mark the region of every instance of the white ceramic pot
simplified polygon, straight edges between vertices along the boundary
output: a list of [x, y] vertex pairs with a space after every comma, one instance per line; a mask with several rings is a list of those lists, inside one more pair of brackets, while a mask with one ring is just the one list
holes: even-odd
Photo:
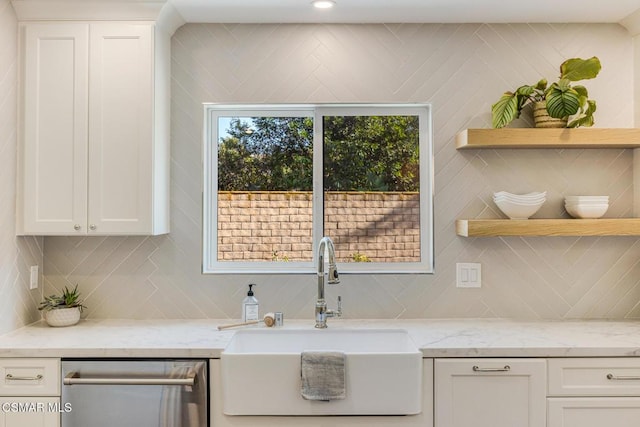
[[56, 309], [45, 311], [44, 317], [46, 321], [49, 326], [60, 327], [74, 325], [79, 322], [80, 318], [80, 309], [77, 307], [72, 307], [70, 308], [64, 308]]

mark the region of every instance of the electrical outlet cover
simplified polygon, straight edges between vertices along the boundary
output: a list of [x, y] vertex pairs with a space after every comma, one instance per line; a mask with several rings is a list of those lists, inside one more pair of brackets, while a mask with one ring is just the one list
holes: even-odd
[[456, 286], [460, 288], [481, 288], [481, 263], [456, 263]]
[[38, 287], [39, 272], [39, 268], [38, 265], [36, 265], [30, 267], [30, 289], [37, 289]]

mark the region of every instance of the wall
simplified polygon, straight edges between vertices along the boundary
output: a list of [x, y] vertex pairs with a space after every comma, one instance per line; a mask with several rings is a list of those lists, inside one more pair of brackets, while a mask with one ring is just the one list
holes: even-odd
[[[490, 127], [490, 107], [505, 90], [557, 76], [559, 64], [568, 57], [598, 55], [604, 66], [598, 79], [584, 83], [598, 103], [596, 118], [598, 127], [633, 127], [633, 46], [631, 37], [621, 25], [416, 25], [241, 25], [189, 24], [179, 28], [172, 40], [172, 158], [171, 235], [153, 238], [45, 238], [46, 291], [77, 282], [87, 298], [88, 317], [191, 318], [238, 318], [246, 283], [258, 283], [256, 294], [264, 311], [282, 310], [287, 318], [312, 318], [316, 288], [314, 275], [279, 276], [201, 275], [201, 159], [203, 102], [430, 102], [433, 106], [435, 169], [435, 275], [343, 275], [341, 284], [326, 290], [331, 307], [341, 293], [347, 317], [366, 318], [495, 317], [525, 319], [640, 318], [640, 241], [635, 238], [512, 238], [466, 239], [455, 236], [455, 218], [494, 217], [500, 215], [490, 199], [494, 190], [522, 191], [547, 190], [550, 198], [537, 217], [563, 217], [562, 196], [566, 194], [609, 194], [613, 203], [607, 216], [630, 216], [632, 205], [632, 153], [628, 150], [496, 150], [457, 152], [454, 147], [454, 134], [467, 127]], [[482, 289], [456, 289], [455, 262], [482, 262]]]
[[42, 238], [16, 238], [15, 233], [15, 192], [16, 182], [17, 114], [17, 19], [9, 0], [0, 0], [0, 334], [28, 324], [40, 318], [37, 306], [41, 298], [41, 289], [29, 291], [29, 267], [36, 264], [42, 266]]
[[[292, 191], [259, 191], [243, 192], [219, 191], [218, 196], [218, 259], [232, 261], [311, 260], [315, 251], [312, 247], [312, 192]], [[336, 259], [340, 262], [351, 262], [355, 260], [377, 262], [420, 262], [420, 222], [419, 193], [383, 192], [324, 192], [325, 235], [332, 237], [336, 247]]]

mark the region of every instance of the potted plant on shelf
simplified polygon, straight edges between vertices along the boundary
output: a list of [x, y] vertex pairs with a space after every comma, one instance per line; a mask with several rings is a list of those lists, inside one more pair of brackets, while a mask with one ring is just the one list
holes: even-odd
[[76, 285], [74, 289], [70, 290], [66, 287], [61, 295], [52, 295], [47, 297], [40, 303], [39, 310], [44, 310], [44, 317], [47, 323], [51, 326], [69, 326], [78, 323], [81, 313], [85, 307], [80, 299], [80, 295]]
[[[593, 114], [596, 110], [596, 102], [588, 99], [588, 93], [586, 88], [580, 85], [572, 86], [571, 82], [595, 78], [598, 74], [601, 68], [600, 60], [595, 56], [588, 59], [574, 58], [568, 59], [560, 65], [560, 79], [548, 86], [547, 79], [542, 79], [534, 86], [523, 85], [514, 92], [505, 92], [499, 100], [492, 107], [492, 124], [494, 128], [501, 128], [509, 124], [514, 119], [519, 117], [522, 110], [527, 104], [533, 104], [533, 113], [536, 127], [569, 127], [590, 126], [594, 124]], [[571, 122], [567, 123], [571, 115]]]

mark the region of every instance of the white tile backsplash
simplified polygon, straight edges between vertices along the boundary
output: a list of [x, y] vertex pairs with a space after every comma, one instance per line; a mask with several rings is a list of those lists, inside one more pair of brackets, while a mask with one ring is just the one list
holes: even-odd
[[[316, 289], [315, 276], [284, 276], [200, 275], [202, 102], [429, 102], [433, 103], [435, 146], [435, 275], [343, 275], [342, 284], [326, 289], [331, 306], [339, 293], [343, 296], [345, 316], [353, 318], [502, 317], [528, 319], [609, 318], [640, 318], [640, 277], [637, 273], [640, 245], [637, 238], [510, 238], [466, 239], [455, 236], [455, 218], [498, 216], [490, 197], [493, 191], [549, 191], [549, 200], [539, 215], [560, 216], [562, 195], [587, 191], [612, 195], [611, 216], [628, 216], [632, 205], [630, 150], [495, 150], [456, 152], [454, 134], [465, 127], [490, 127], [490, 107], [504, 91], [557, 76], [559, 64], [568, 57], [597, 55], [604, 66], [599, 78], [584, 83], [598, 103], [597, 127], [633, 127], [633, 43], [625, 28], [612, 24], [529, 25], [431, 24], [355, 25], [253, 25], [187, 24], [177, 31], [172, 42], [172, 176], [171, 235], [151, 238], [44, 238], [45, 293], [76, 282], [85, 295], [89, 317], [172, 318], [239, 318], [246, 283], [259, 283], [256, 292], [262, 311], [284, 311], [286, 318], [312, 318]], [[482, 262], [483, 284], [482, 289], [458, 289], [455, 285], [455, 262]]]
[[42, 238], [26, 237], [15, 237], [16, 158], [17, 140], [17, 66], [18, 62], [17, 43], [17, 19], [9, 0], [0, 0], [0, 334], [7, 332], [30, 323], [40, 318], [40, 312], [36, 309], [42, 294], [42, 288], [29, 290], [30, 268], [33, 264], [42, 266]]

